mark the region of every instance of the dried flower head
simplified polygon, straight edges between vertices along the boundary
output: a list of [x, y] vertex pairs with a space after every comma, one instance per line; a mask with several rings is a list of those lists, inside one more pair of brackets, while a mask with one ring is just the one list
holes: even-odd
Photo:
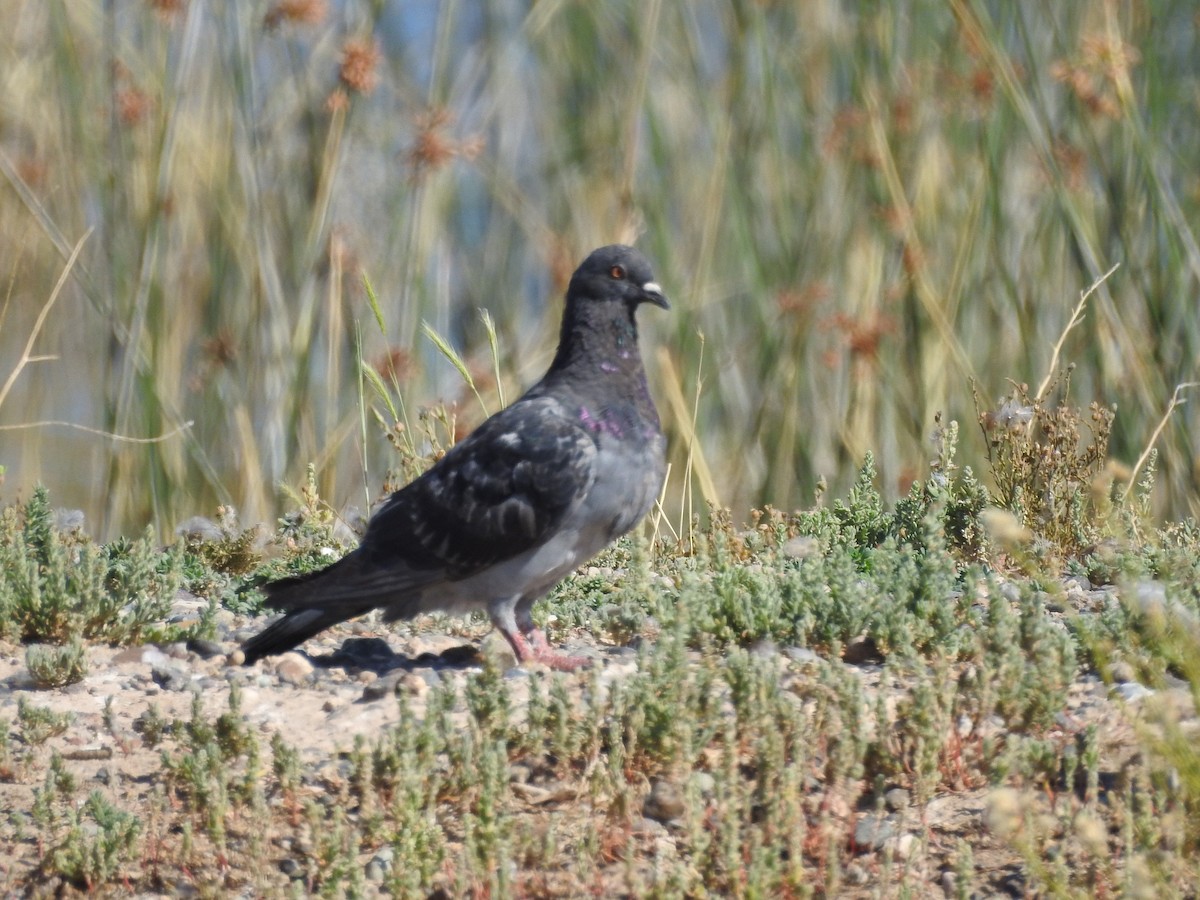
[[147, 0], [149, 7], [162, 18], [169, 20], [177, 18], [185, 11], [187, 4], [187, 0]]
[[1123, 85], [1127, 83], [1130, 70], [1140, 63], [1140, 53], [1135, 47], [1108, 35], [1086, 37], [1082, 39], [1079, 52], [1072, 59], [1055, 61], [1050, 68], [1051, 77], [1069, 86], [1076, 96], [1092, 114], [1112, 118], [1120, 115], [1119, 95]]
[[264, 17], [264, 28], [273, 29], [286, 22], [298, 25], [317, 25], [324, 21], [328, 12], [328, 5], [326, 0], [278, 0], [269, 9]]
[[349, 39], [343, 46], [339, 78], [341, 82], [349, 91], [365, 95], [371, 93], [378, 84], [378, 69], [381, 53], [376, 42], [369, 39]]
[[147, 93], [138, 88], [130, 86], [116, 90], [114, 101], [118, 118], [124, 125], [133, 126], [143, 121], [153, 107], [153, 101]]
[[875, 311], [867, 315], [856, 317], [842, 313], [832, 316], [828, 321], [828, 325], [842, 334], [852, 357], [872, 361], [877, 358], [882, 339], [896, 330], [895, 323], [885, 314]]
[[339, 87], [333, 90], [326, 100], [325, 107], [328, 112], [333, 113], [345, 111], [349, 106], [349, 96], [343, 88]]
[[428, 111], [416, 117], [417, 135], [407, 155], [413, 178], [417, 179], [442, 167], [455, 158], [474, 159], [481, 153], [484, 146], [483, 138], [477, 135], [458, 141], [449, 135], [448, 127], [453, 121], [452, 115], [444, 107]]

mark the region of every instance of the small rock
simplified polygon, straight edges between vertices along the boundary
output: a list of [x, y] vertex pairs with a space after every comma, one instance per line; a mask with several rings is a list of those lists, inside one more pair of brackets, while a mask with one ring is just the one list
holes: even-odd
[[643, 815], [658, 822], [665, 823], [678, 819], [684, 815], [686, 808], [683, 792], [677, 784], [664, 780], [656, 780], [652, 786], [650, 793], [645, 800], [643, 806]]
[[373, 702], [393, 695], [403, 673], [395, 672], [369, 683], [364, 687], [361, 697], [362, 702]]
[[363, 685], [371, 684], [378, 680], [380, 674], [370, 669], [364, 669], [356, 674], [355, 681]]
[[143, 662], [143, 647], [135, 646], [130, 646], [121, 650], [112, 657], [112, 662], [114, 665], [137, 664]]
[[1110, 674], [1114, 682], [1121, 683], [1136, 682], [1136, 673], [1133, 666], [1128, 662], [1123, 660], [1119, 660], [1111, 665], [1110, 670]]
[[1069, 592], [1073, 589], [1086, 593], [1092, 590], [1093, 586], [1088, 578], [1082, 575], [1071, 575], [1063, 579], [1063, 585]]
[[900, 860], [906, 860], [910, 858], [917, 846], [918, 840], [914, 834], [907, 833], [900, 836], [894, 843], [894, 850], [896, 858]]
[[854, 842], [860, 850], [881, 850], [891, 838], [895, 836], [897, 828], [894, 818], [873, 813], [866, 816], [858, 822], [854, 834]]
[[395, 851], [390, 847], [382, 847], [368, 863], [365, 869], [365, 876], [369, 882], [382, 882], [392, 867]]
[[313, 664], [301, 654], [296, 652], [289, 652], [280, 656], [275, 666], [276, 673], [281, 680], [289, 684], [300, 685], [307, 683], [311, 678], [315, 670]]
[[429, 692], [429, 683], [420, 674], [412, 673], [408, 673], [402, 676], [397, 686], [397, 690], [402, 690], [406, 693], [419, 699], [424, 697]]
[[653, 819], [643, 816], [635, 828], [635, 831], [643, 835], [658, 836], [666, 834], [666, 829], [663, 824]]
[[101, 767], [96, 772], [93, 779], [106, 786], [110, 785], [112, 781], [111, 771], [106, 767]]
[[654, 841], [654, 859], [664, 861], [670, 861], [678, 858], [678, 849], [675, 840], [668, 834], [657, 835]]
[[156, 664], [151, 671], [153, 682], [164, 690], [173, 691], [184, 691], [190, 687], [191, 680], [188, 674], [175, 668]]
[[224, 655], [224, 648], [216, 642], [202, 639], [192, 639], [187, 642], [186, 646], [187, 650], [195, 653], [203, 659], [212, 659]]
[[710, 773], [703, 771], [697, 771], [692, 774], [691, 781], [697, 792], [703, 798], [708, 799], [712, 797], [715, 793], [716, 786], [715, 779]]
[[1156, 693], [1151, 689], [1146, 687], [1135, 681], [1119, 684], [1114, 687], [1114, 693], [1127, 703], [1136, 703]]
[[298, 861], [289, 857], [280, 861], [278, 865], [280, 871], [290, 879], [294, 880], [303, 877], [303, 869]]
[[411, 674], [422, 679], [428, 688], [434, 688], [439, 686], [442, 682], [442, 678], [436, 669], [429, 667], [419, 667], [412, 670]]
[[865, 885], [871, 881], [871, 874], [861, 865], [856, 862], [851, 862], [846, 866], [845, 875], [847, 883], [852, 885], [859, 886]]
[[396, 655], [386, 640], [378, 637], [354, 637], [345, 639], [333, 656], [335, 663], [365, 666], [372, 666], [392, 660]]
[[[479, 645], [479, 655], [486, 659], [502, 671], [510, 670], [517, 665], [516, 657], [511, 647], [498, 631], [492, 630]], [[445, 659], [445, 652], [442, 657]]]
[[511, 783], [518, 784], [523, 784], [528, 783], [532, 775], [532, 769], [528, 764], [522, 763], [514, 763], [509, 765], [509, 779]]
[[943, 893], [947, 900], [953, 900], [958, 896], [957, 885], [957, 879], [955, 874], [952, 870], [947, 870], [942, 872], [941, 881]]
[[245, 662], [245, 652], [239, 647], [227, 656], [227, 664], [231, 666], [242, 666]]
[[893, 812], [898, 812], [908, 808], [910, 801], [910, 797], [908, 792], [901, 788], [894, 788], [885, 792], [884, 799], [885, 803], [888, 809]]
[[843, 662], [849, 665], [878, 664], [883, 662], [883, 657], [874, 639], [868, 635], [862, 635], [850, 640], [844, 647], [842, 658]]

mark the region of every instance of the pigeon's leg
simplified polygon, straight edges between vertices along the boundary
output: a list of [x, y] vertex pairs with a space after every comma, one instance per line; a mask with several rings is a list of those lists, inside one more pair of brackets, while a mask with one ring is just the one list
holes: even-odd
[[532, 600], [519, 599], [514, 603], [510, 598], [507, 602], [489, 604], [489, 613], [493, 623], [509, 642], [519, 662], [537, 661], [552, 669], [563, 671], [572, 671], [590, 665], [592, 661], [588, 658], [571, 656], [557, 651], [551, 647], [542, 631], [535, 626], [531, 616]]

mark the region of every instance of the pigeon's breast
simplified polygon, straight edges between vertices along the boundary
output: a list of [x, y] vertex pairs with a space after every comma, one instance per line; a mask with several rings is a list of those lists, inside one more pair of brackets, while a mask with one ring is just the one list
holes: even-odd
[[[593, 465], [595, 480], [583, 505], [582, 516], [596, 531], [600, 545], [595, 551], [633, 528], [648, 512], [659, 494], [665, 475], [665, 442], [656, 420], [647, 421], [634, 406], [607, 408], [594, 417], [593, 432], [598, 446]], [[592, 415], [586, 407], [581, 410], [581, 419]]]

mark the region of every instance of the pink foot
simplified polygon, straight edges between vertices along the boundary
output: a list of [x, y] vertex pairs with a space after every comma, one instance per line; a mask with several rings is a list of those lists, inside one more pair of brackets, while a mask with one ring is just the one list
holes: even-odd
[[519, 631], [505, 634], [519, 662], [537, 661], [554, 670], [563, 671], [574, 671], [591, 665], [593, 661], [585, 657], [576, 657], [561, 653], [553, 649], [540, 629], [534, 628], [529, 631], [527, 636]]

